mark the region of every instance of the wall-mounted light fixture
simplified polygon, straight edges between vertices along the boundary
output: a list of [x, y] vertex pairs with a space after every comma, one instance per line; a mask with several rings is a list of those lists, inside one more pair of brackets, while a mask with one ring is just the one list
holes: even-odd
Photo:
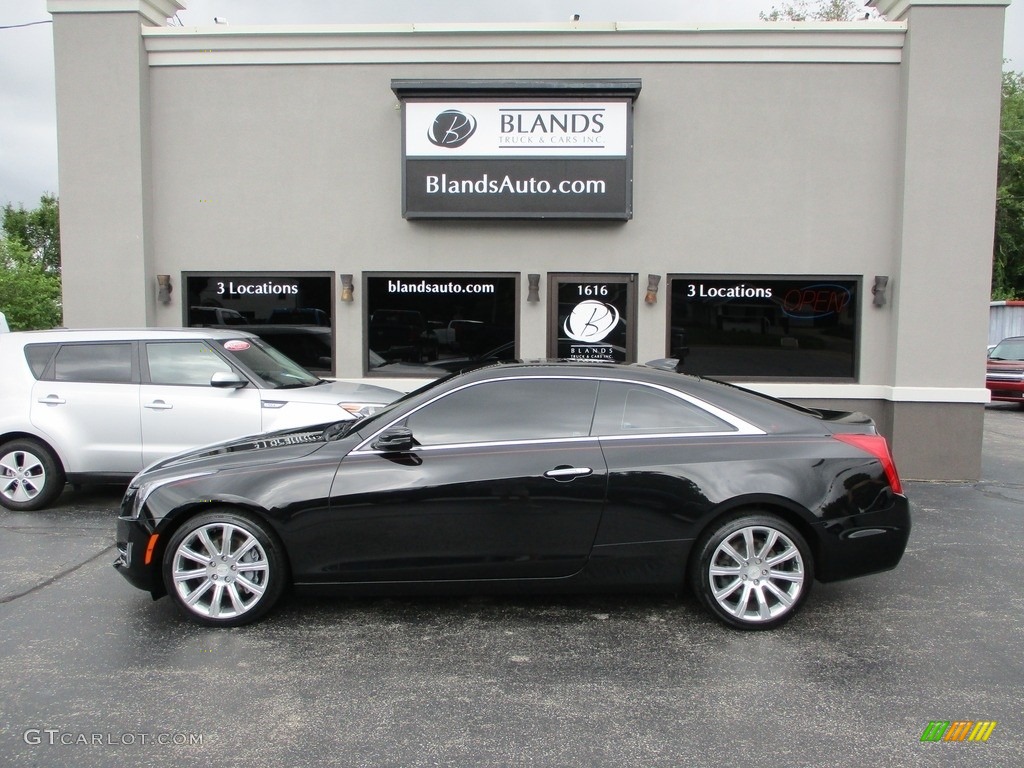
[[342, 302], [352, 302], [354, 299], [354, 295], [353, 274], [340, 274], [341, 284], [342, 284], [340, 297]]
[[652, 305], [657, 303], [657, 297], [661, 276], [654, 274], [648, 274], [648, 284], [645, 297], [645, 303]]
[[877, 307], [883, 307], [886, 303], [886, 293], [889, 276], [874, 276], [874, 284], [871, 290], [873, 295], [873, 304]]
[[172, 291], [171, 276], [166, 274], [157, 274], [158, 293], [157, 297], [159, 302], [166, 305], [170, 304]]
[[528, 274], [528, 292], [527, 301], [530, 303], [535, 303], [540, 301], [539, 292], [540, 274]]

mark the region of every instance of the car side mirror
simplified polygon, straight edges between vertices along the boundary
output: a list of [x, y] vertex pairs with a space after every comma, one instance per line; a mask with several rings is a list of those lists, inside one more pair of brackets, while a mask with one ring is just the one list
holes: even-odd
[[210, 385], [216, 388], [229, 388], [238, 389], [246, 386], [248, 381], [235, 372], [225, 372], [221, 371], [213, 374], [211, 378]]
[[412, 450], [415, 444], [413, 436], [412, 430], [406, 427], [391, 427], [383, 432], [373, 444], [372, 448], [385, 452], [406, 452]]

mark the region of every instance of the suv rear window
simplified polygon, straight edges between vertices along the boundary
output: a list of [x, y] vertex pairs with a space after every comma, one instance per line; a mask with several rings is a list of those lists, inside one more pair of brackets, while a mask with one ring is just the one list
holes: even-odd
[[55, 359], [52, 378], [57, 381], [132, 383], [132, 343], [96, 343], [67, 345], [62, 346]]

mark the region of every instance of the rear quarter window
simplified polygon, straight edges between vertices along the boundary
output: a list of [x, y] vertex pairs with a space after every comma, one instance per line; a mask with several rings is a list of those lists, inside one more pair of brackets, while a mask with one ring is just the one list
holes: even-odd
[[37, 379], [43, 378], [42, 377], [59, 346], [58, 344], [29, 344], [24, 349], [25, 357], [32, 375]]

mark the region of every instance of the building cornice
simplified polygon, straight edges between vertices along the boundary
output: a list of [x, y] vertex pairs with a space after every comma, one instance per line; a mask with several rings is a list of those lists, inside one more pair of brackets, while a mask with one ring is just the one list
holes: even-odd
[[182, 0], [47, 0], [47, 11], [52, 14], [77, 13], [137, 13], [149, 24], [164, 26], [167, 20], [186, 8]]
[[371, 63], [567, 63], [692, 62], [899, 63], [907, 28], [905, 22], [766, 22], [744, 25], [689, 25], [662, 23], [427, 24], [272, 26], [155, 27], [142, 29], [150, 66]]
[[890, 19], [902, 19], [912, 7], [982, 7], [986, 6], [1003, 7], [1010, 5], [1010, 0], [870, 0], [869, 5], [875, 7], [878, 12]]

